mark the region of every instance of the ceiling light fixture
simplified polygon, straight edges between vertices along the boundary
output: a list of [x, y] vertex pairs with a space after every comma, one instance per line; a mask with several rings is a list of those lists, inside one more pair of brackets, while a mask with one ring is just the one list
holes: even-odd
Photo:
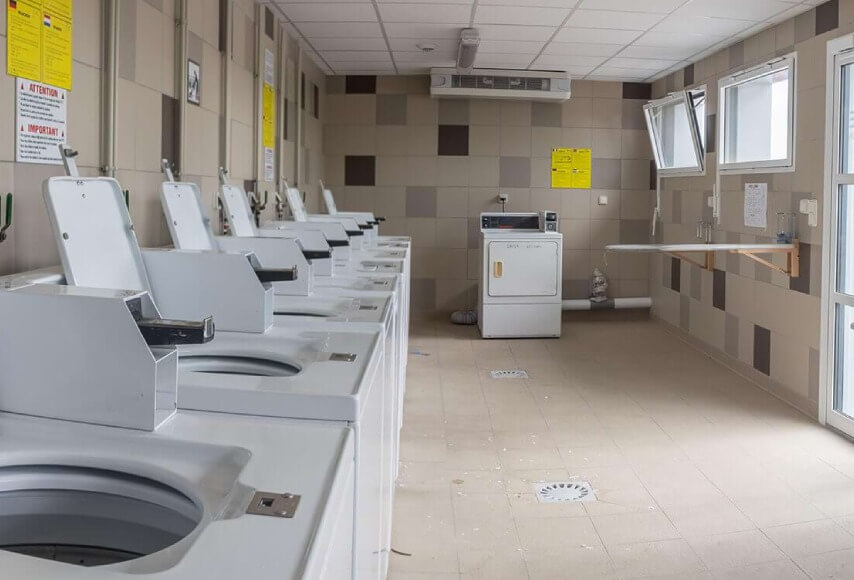
[[461, 31], [456, 67], [459, 74], [470, 74], [474, 67], [474, 63], [480, 39], [478, 30], [473, 28], [466, 28]]
[[415, 45], [421, 52], [425, 53], [429, 53], [435, 51], [438, 47], [438, 45], [434, 43], [419, 43]]

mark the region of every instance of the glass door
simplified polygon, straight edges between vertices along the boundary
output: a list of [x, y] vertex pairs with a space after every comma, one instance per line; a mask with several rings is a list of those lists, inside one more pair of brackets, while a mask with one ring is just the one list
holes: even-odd
[[832, 93], [831, 151], [825, 202], [830, 204], [829, 218], [824, 225], [830, 230], [826, 234], [823, 303], [823, 355], [824, 413], [826, 423], [854, 437], [854, 54], [849, 46], [833, 56], [833, 84], [827, 87]]

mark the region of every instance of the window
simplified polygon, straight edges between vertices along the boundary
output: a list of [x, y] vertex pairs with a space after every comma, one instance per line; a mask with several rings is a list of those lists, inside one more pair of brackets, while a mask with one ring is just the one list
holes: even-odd
[[792, 54], [719, 80], [720, 118], [719, 123], [722, 147], [719, 166], [722, 172], [779, 171], [790, 171], [794, 169], [794, 90], [795, 56]]
[[705, 102], [705, 86], [698, 89], [673, 93], [664, 98], [653, 101], [644, 106], [647, 125], [659, 174], [663, 176], [692, 175], [704, 174]]

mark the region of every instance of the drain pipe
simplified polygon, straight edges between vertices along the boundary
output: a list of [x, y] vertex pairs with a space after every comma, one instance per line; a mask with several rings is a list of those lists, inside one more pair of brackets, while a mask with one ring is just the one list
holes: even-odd
[[631, 309], [647, 309], [652, 307], [652, 297], [634, 297], [632, 298], [616, 298], [610, 299], [600, 302], [594, 302], [588, 299], [571, 299], [562, 301], [562, 310], [566, 311], [589, 310], [608, 310]]
[[104, 96], [104, 105], [103, 144], [101, 172], [104, 176], [115, 177], [116, 161], [117, 96], [118, 62], [118, 38], [120, 0], [104, 0], [104, 19], [105, 31], [103, 92]]
[[178, 136], [178, 163], [176, 169], [177, 176], [180, 181], [186, 157], [187, 111], [188, 71], [188, 0], [178, 0], [176, 6], [177, 49], [178, 55], [178, 98], [179, 102], [178, 113], [178, 125], [179, 129]]
[[[232, 134], [232, 115], [233, 101], [232, 96], [233, 58], [233, 43], [232, 39], [233, 21], [233, 8], [231, 0], [226, 0], [224, 24], [225, 28], [225, 43], [222, 61], [223, 78], [222, 87], [223, 116], [222, 120], [223, 126], [222, 130], [223, 138], [220, 153], [220, 167], [228, 169], [232, 166], [230, 162], [231, 156], [230, 150]], [[216, 206], [216, 196], [214, 196], [214, 206]]]
[[304, 92], [303, 85], [303, 50], [301, 45], [297, 42], [297, 60], [296, 83], [296, 133], [295, 156], [295, 166], [294, 170], [295, 182], [295, 186], [299, 188], [303, 188], [302, 161], [303, 107]]

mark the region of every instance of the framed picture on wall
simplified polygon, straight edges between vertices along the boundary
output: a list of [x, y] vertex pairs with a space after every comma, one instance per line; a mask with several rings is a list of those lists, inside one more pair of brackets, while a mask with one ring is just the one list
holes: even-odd
[[187, 100], [196, 105], [200, 105], [200, 66], [197, 62], [188, 59], [188, 67], [187, 71], [188, 75]]

